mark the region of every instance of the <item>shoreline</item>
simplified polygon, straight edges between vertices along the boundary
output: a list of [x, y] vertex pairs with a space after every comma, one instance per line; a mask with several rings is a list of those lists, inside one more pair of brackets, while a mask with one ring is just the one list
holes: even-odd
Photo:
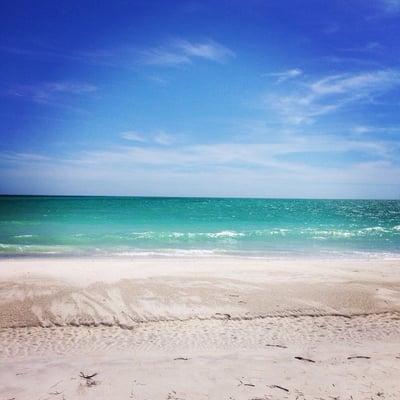
[[258, 260], [271, 262], [276, 261], [352, 261], [382, 260], [387, 261], [400, 261], [400, 252], [380, 251], [343, 250], [298, 252], [300, 251], [271, 251], [267, 252], [255, 251], [237, 251], [217, 250], [195, 249], [167, 249], [141, 250], [136, 250], [113, 253], [100, 252], [74, 253], [49, 252], [37, 253], [0, 253], [0, 262], [4, 260], [10, 261], [19, 260], [33, 261], [36, 260], [73, 260], [77, 261], [88, 260], [128, 261], [143, 260], [169, 260], [180, 259], [188, 261], [199, 258], [207, 260], [218, 259]]

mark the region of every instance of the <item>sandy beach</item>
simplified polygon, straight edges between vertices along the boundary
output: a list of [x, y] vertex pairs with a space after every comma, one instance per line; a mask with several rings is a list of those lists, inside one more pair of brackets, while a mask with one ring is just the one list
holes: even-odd
[[400, 400], [400, 0], [219, 0], [32, 1], [4, 0], [0, 2], [0, 53], [1, 57], [0, 112], [0, 400]]
[[193, 399], [355, 399], [400, 399], [400, 266], [398, 260], [360, 259], [345, 260], [299, 259], [201, 258], [89, 259], [13, 258], [0, 260], [0, 399]]

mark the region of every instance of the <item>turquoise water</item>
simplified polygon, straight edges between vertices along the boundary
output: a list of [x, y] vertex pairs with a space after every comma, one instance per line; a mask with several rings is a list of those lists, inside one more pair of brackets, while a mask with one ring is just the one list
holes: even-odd
[[400, 254], [400, 201], [350, 200], [309, 200], [178, 198], [100, 197], [58, 197], [0, 196], [0, 254], [4, 256], [15, 255], [132, 255], [197, 255], [220, 254], [269, 255], [334, 254]]

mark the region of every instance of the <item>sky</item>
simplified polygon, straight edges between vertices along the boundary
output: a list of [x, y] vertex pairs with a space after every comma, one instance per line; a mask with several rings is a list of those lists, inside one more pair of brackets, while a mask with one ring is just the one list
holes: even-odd
[[185, 196], [339, 198], [400, 198], [400, 0], [311, 0], [117, 1], [33, 1], [3, 0], [0, 7], [0, 194], [15, 194]]

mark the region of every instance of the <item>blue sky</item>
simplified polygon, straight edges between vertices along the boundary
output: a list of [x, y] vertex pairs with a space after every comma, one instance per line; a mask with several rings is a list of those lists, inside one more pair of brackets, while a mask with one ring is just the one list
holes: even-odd
[[0, 192], [22, 194], [56, 194], [283, 197], [400, 198], [400, 0], [339, 0], [161, 1], [16, 1], [0, 2]]

